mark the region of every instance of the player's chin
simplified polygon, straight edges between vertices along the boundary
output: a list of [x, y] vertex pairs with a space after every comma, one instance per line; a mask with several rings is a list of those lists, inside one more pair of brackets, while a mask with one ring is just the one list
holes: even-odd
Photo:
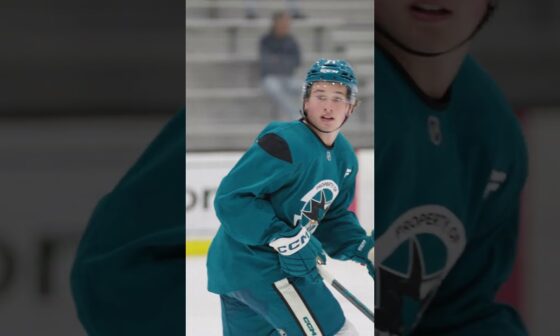
[[338, 130], [342, 125], [342, 123], [337, 121], [334, 122], [326, 123], [322, 125], [323, 130], [330, 132], [332, 132]]

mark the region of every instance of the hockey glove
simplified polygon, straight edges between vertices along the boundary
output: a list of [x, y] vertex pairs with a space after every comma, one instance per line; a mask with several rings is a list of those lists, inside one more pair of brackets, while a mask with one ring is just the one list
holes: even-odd
[[351, 258], [351, 260], [355, 261], [362, 264], [366, 265], [369, 273], [371, 277], [375, 279], [374, 260], [374, 240], [372, 236], [366, 236], [358, 245], [356, 249], [355, 253]]
[[314, 282], [322, 280], [317, 269], [317, 262], [319, 257], [325, 263], [326, 257], [323, 251], [321, 243], [310, 233], [303, 227], [298, 227], [290, 233], [294, 235], [286, 237], [279, 237], [268, 244], [275, 249], [279, 254], [279, 260], [282, 271], [290, 276], [297, 277], [308, 277]]

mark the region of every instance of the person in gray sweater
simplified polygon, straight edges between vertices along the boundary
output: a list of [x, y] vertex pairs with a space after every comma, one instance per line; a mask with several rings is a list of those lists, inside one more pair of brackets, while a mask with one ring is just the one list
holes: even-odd
[[298, 103], [301, 93], [301, 81], [296, 79], [294, 76], [295, 71], [301, 62], [301, 55], [298, 43], [290, 31], [291, 18], [289, 13], [285, 11], [274, 13], [271, 30], [260, 39], [259, 49], [260, 71], [264, 90], [274, 103], [280, 114], [281, 119], [289, 120], [299, 118], [299, 111], [300, 107]]

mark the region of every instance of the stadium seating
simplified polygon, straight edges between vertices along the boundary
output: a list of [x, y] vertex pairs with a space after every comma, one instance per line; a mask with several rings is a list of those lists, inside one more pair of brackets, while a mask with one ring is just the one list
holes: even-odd
[[[269, 0], [256, 1], [257, 19], [244, 19], [244, 2], [235, 0], [197, 0], [187, 2], [186, 40], [187, 116], [187, 149], [192, 150], [225, 150], [246, 148], [263, 125], [278, 117], [273, 105], [260, 88], [260, 78], [258, 64], [258, 44], [260, 37], [270, 28], [270, 16], [272, 12], [283, 8], [285, 2]], [[303, 63], [295, 76], [303, 80], [307, 68], [319, 57], [344, 58], [353, 64], [360, 83], [360, 107], [345, 127], [345, 132], [357, 147], [371, 147], [373, 143], [373, 5], [372, 0], [331, 1], [304, 1], [299, 2], [306, 18], [293, 21], [292, 30], [302, 49]]]

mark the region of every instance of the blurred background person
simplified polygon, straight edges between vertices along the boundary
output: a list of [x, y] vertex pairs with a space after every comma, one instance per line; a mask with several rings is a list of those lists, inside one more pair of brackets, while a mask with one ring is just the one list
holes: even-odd
[[289, 12], [285, 11], [280, 11], [273, 14], [271, 30], [260, 39], [259, 50], [260, 71], [264, 90], [274, 103], [281, 119], [295, 119], [299, 118], [299, 108], [298, 99], [301, 93], [301, 85], [294, 74], [301, 62], [301, 54], [299, 46], [296, 40], [291, 33], [291, 18]]

